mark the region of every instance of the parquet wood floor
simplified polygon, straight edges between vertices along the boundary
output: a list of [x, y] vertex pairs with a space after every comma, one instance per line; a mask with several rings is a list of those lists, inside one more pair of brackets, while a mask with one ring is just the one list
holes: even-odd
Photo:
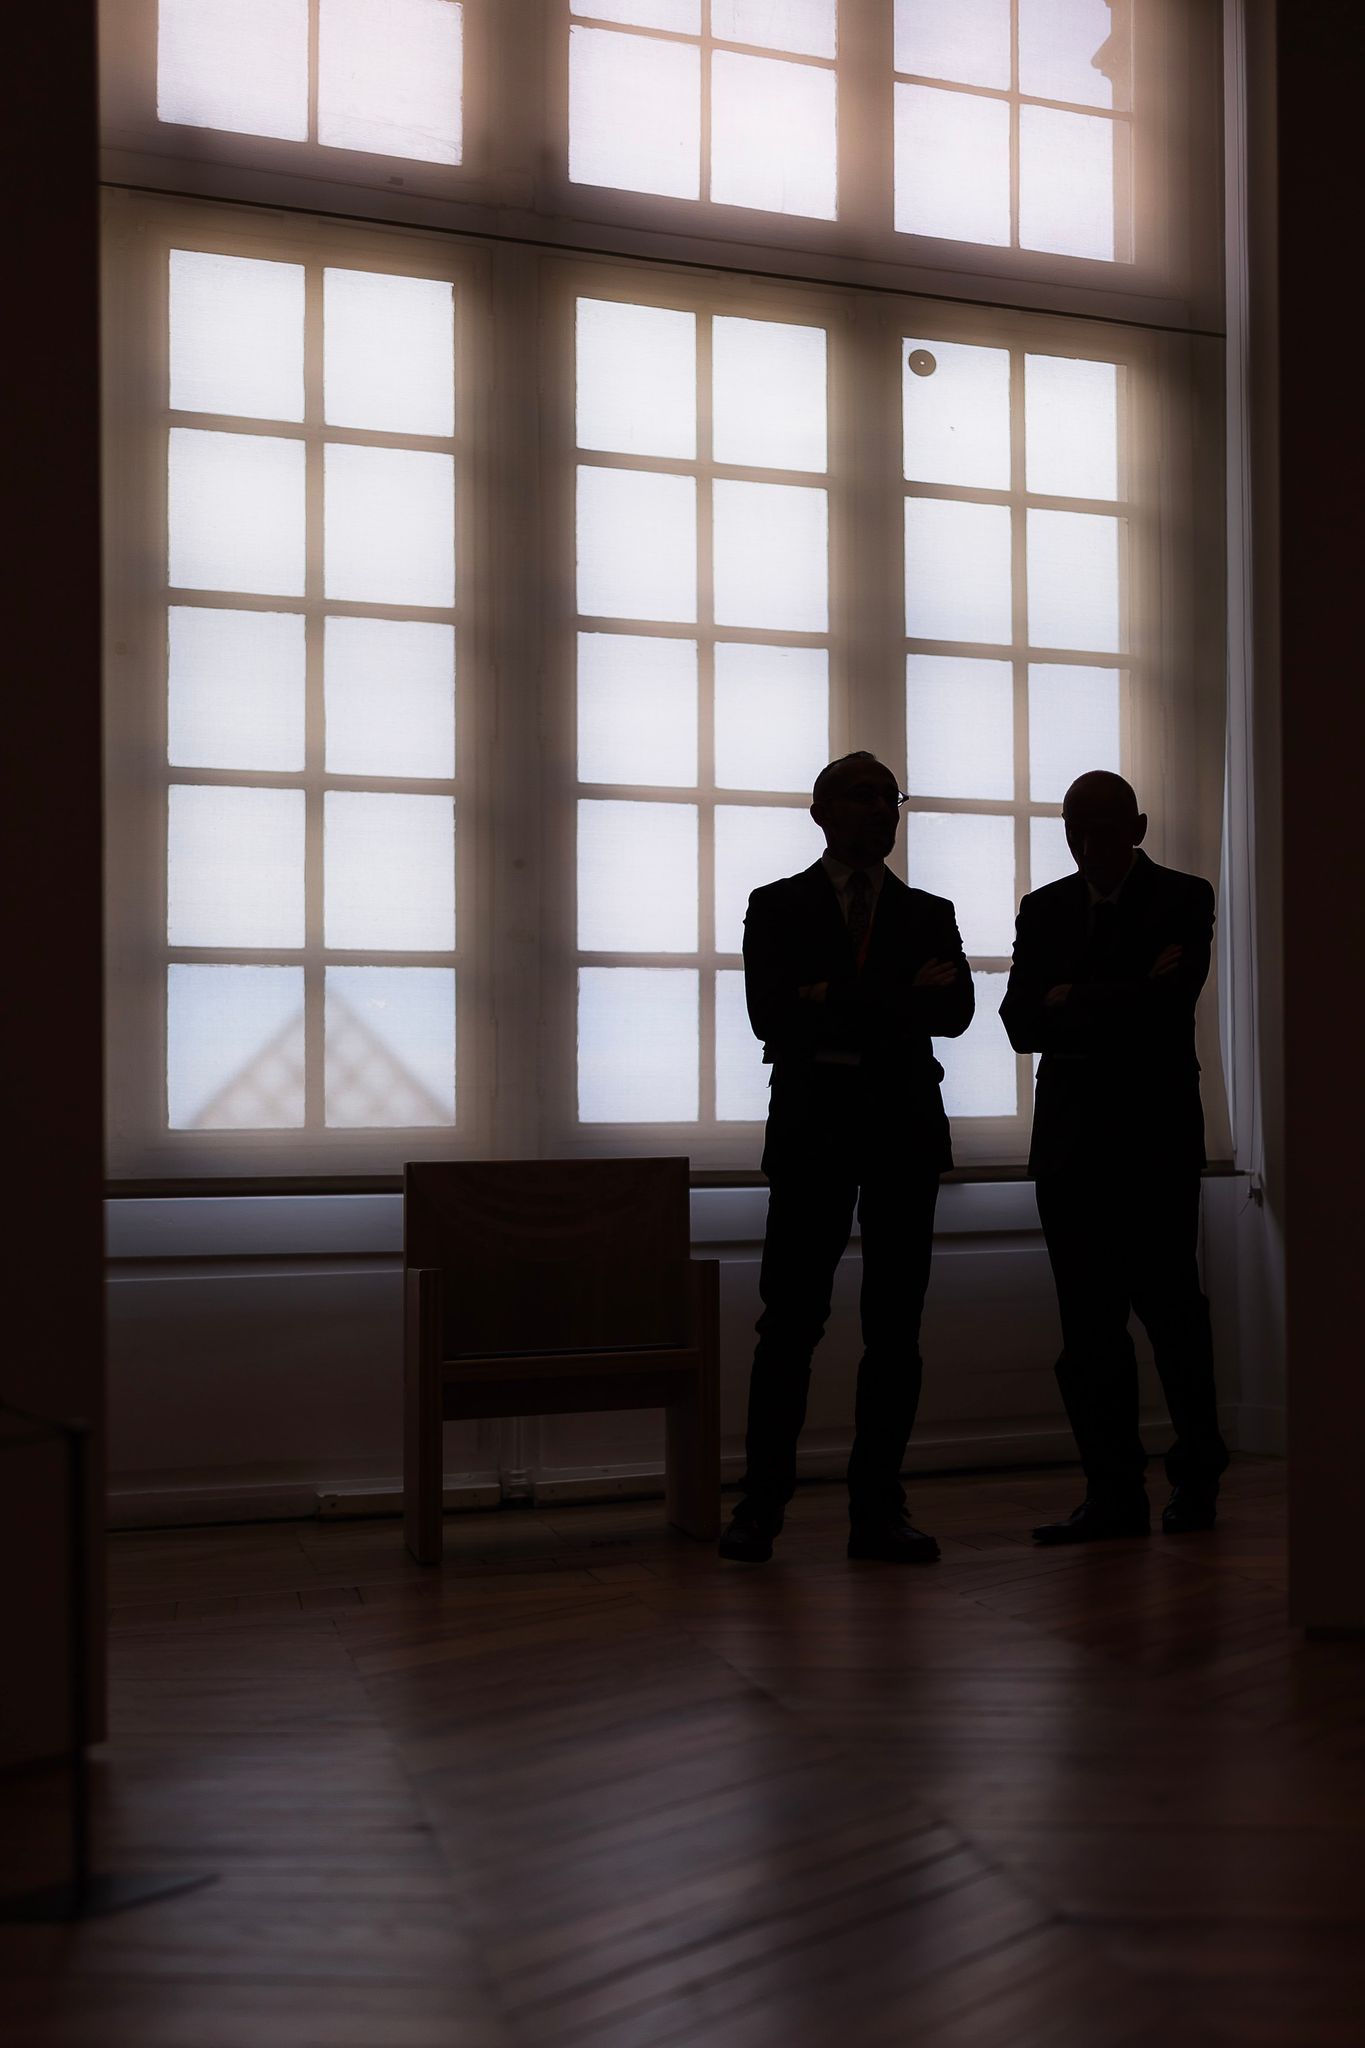
[[735, 1567], [664, 1531], [658, 1503], [467, 1515], [449, 1522], [444, 1573], [410, 1564], [395, 1523], [300, 1524], [114, 1538], [113, 1737], [98, 1758], [100, 1861], [109, 1868], [216, 1871], [213, 1887], [75, 1930], [0, 1928], [0, 2026], [12, 2048], [747, 2048], [1139, 2048], [1340, 2048], [1365, 2042], [1365, 1643], [1306, 1640], [1284, 1623], [1283, 1478], [1273, 1462], [1240, 1461], [1229, 1476], [1216, 1533], [1038, 1553], [1030, 1524], [1075, 1503], [1072, 1473], [933, 1479], [914, 1488], [914, 1512], [944, 1543], [938, 1568], [847, 1564], [839, 1487], [802, 1489], [771, 1567]]

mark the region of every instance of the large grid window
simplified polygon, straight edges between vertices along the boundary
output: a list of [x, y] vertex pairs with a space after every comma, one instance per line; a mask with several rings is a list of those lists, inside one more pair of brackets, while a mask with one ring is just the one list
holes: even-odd
[[305, 1136], [453, 1126], [456, 1120], [455, 307], [451, 278], [305, 256], [288, 260], [181, 237], [159, 259], [163, 329], [164, 586], [151, 645], [163, 648], [160, 737], [165, 897], [163, 1127], [171, 1133], [292, 1132]]
[[766, 1080], [745, 1012], [740, 954], [746, 898], [756, 885], [811, 863], [823, 843], [807, 812], [811, 780], [828, 756], [830, 725], [828, 353], [826, 326], [580, 296], [576, 302], [577, 574], [577, 1116], [582, 1125], [736, 1124], [764, 1116]]

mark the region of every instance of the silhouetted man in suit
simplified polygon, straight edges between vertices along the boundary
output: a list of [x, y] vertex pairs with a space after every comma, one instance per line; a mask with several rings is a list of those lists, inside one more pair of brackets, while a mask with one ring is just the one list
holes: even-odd
[[854, 1444], [848, 1470], [851, 1557], [925, 1563], [939, 1555], [935, 1540], [909, 1525], [899, 1476], [920, 1393], [919, 1325], [929, 1275], [936, 1190], [952, 1153], [930, 1036], [957, 1036], [971, 1021], [975, 996], [950, 902], [907, 887], [883, 866], [895, 840], [902, 798], [891, 772], [862, 751], [832, 762], [816, 779], [810, 813], [825, 835], [828, 849], [810, 869], [753, 892], [745, 924], [744, 955], [749, 1017], [773, 1072], [763, 1165], [771, 1193], [759, 1291], [763, 1302], [750, 1386], [744, 1496], [719, 1545], [722, 1556], [756, 1563], [768, 1559], [794, 1487], [797, 1440], [805, 1418], [812, 1355], [830, 1314], [833, 1280], [858, 1210], [863, 1268], [860, 1308], [864, 1349], [857, 1380]]
[[1204, 1135], [1194, 1034], [1195, 1005], [1209, 969], [1215, 898], [1208, 881], [1156, 865], [1138, 850], [1148, 825], [1130, 786], [1119, 776], [1099, 771], [1078, 778], [1063, 800], [1066, 837], [1079, 872], [1026, 896], [1020, 906], [1013, 962], [1001, 1015], [1016, 1051], [1040, 1053], [1030, 1165], [1057, 1290], [1064, 1346], [1056, 1374], [1087, 1477], [1087, 1499], [1067, 1520], [1035, 1528], [1035, 1539], [1050, 1545], [1149, 1532], [1135, 1354], [1127, 1326], [1132, 1308], [1147, 1328], [1177, 1439], [1164, 1462], [1174, 1490], [1161, 1520], [1168, 1534], [1213, 1527], [1219, 1475], [1229, 1460], [1219, 1431], [1207, 1300], [1201, 1291], [1196, 1258]]

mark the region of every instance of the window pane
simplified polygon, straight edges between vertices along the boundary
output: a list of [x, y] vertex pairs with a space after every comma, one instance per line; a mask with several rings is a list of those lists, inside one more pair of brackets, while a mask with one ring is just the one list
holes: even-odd
[[453, 799], [444, 796], [331, 791], [324, 798], [324, 941], [329, 948], [393, 951], [449, 951], [455, 946], [455, 820]]
[[579, 612], [586, 616], [635, 618], [684, 623], [696, 620], [696, 482], [690, 477], [582, 466], [578, 470], [577, 517], [577, 580]]
[[1010, 486], [1010, 360], [1008, 350], [907, 337], [903, 344], [904, 476], [917, 481], [1005, 490]]
[[949, 1117], [1012, 1117], [1017, 1111], [1017, 1057], [1007, 1037], [998, 1013], [1008, 977], [1003, 973], [974, 973], [976, 1012], [969, 1030], [956, 1040], [939, 1042], [934, 1049], [944, 1068], [943, 1099]]
[[1054, 881], [1077, 874], [1076, 863], [1066, 843], [1064, 823], [1060, 816], [1030, 819], [1030, 891], [1036, 890]]
[[614, 634], [580, 634], [578, 641], [578, 777], [584, 783], [626, 783], [672, 787], [694, 786], [697, 778], [697, 649], [694, 641]]
[[330, 444], [324, 450], [325, 500], [325, 587], [328, 598], [363, 602], [450, 607], [455, 595], [454, 524], [454, 464], [451, 456], [435, 452]]
[[700, 193], [700, 51], [696, 45], [671, 43], [576, 26], [570, 34], [570, 118], [569, 173], [571, 181], [695, 199]]
[[577, 442], [583, 448], [691, 459], [696, 455], [696, 316], [690, 312], [580, 298], [577, 303]]
[[159, 0], [157, 110], [160, 121], [305, 141], [308, 133], [308, 0]]
[[956, 242], [987, 242], [1004, 248], [1010, 239], [1010, 110], [1006, 100], [984, 100], [964, 92], [937, 92], [928, 84], [896, 86], [896, 232], [903, 235], [939, 235]]
[[1071, 781], [1095, 768], [1120, 773], [1119, 674], [1113, 669], [1065, 665], [1034, 664], [1029, 671], [1030, 798], [1036, 802], [1061, 802]]
[[740, 954], [749, 895], [758, 887], [808, 868], [820, 855], [825, 841], [806, 808], [717, 806], [715, 814], [715, 948], [720, 953]]
[[172, 606], [168, 616], [168, 760], [176, 766], [297, 771], [304, 767], [305, 620], [299, 615]]
[[462, 7], [453, 0], [319, 0], [318, 139], [325, 145], [410, 159], [457, 165], [462, 152]]
[[454, 431], [454, 288], [445, 281], [328, 268], [324, 274], [324, 365], [325, 417], [330, 424], [428, 436], [449, 436]]
[[1007, 956], [1011, 953], [1015, 914], [1014, 825], [1009, 817], [907, 812], [905, 827], [909, 884], [953, 900], [966, 952], [975, 956]]
[[1027, 533], [1029, 642], [1035, 646], [1116, 652], [1120, 644], [1119, 582], [1119, 520], [1107, 515], [1029, 510]]
[[960, 83], [1007, 89], [1011, 82], [1011, 33], [1010, 0], [895, 0], [895, 70]]
[[442, 623], [332, 617], [325, 624], [326, 767], [330, 773], [392, 777], [450, 778], [455, 773], [455, 628]]
[[910, 654], [907, 659], [907, 791], [912, 794], [1007, 800], [1014, 796], [1013, 723], [1013, 671], [1010, 663], [947, 656]]
[[167, 1118], [171, 1129], [298, 1128], [304, 1123], [304, 980], [302, 967], [173, 963], [167, 971]]
[[715, 50], [712, 57], [711, 198], [718, 202], [814, 218], [835, 219], [837, 211], [836, 82], [833, 70]]
[[697, 947], [697, 807], [691, 804], [665, 804], [619, 800], [581, 800], [578, 807], [578, 946], [584, 951], [692, 952]]
[[1114, 151], [1120, 140], [1127, 146], [1127, 126], [1107, 119], [1024, 105], [1020, 110], [1020, 241], [1022, 247], [1109, 261], [1115, 258]]
[[905, 555], [906, 629], [909, 637], [992, 643], [1005, 643], [1011, 639], [1012, 586], [1009, 508], [912, 497], [906, 501]]
[[304, 792], [297, 790], [176, 785], [168, 791], [167, 936], [170, 945], [256, 948], [297, 947], [304, 943]]
[[828, 623], [827, 583], [828, 577], [827, 495], [825, 491], [798, 486], [751, 483], [718, 479], [713, 486], [715, 567], [714, 572], [715, 617], [718, 624], [824, 633]]
[[753, 1034], [746, 1008], [743, 971], [723, 968], [715, 976], [716, 1021], [716, 1116], [719, 1121], [763, 1121], [768, 1111], [770, 1069], [763, 1064], [761, 1046]]
[[797, 648], [721, 642], [715, 646], [715, 778], [718, 787], [731, 789], [807, 791], [829, 757], [828, 656], [824, 648]]
[[711, 0], [711, 32], [718, 39], [830, 58], [836, 55], [837, 0]]
[[455, 972], [444, 968], [346, 966], [326, 969], [325, 1042], [326, 1122], [331, 1127], [361, 1128], [451, 1125], [455, 1120]]
[[1117, 415], [1118, 367], [1115, 363], [1028, 355], [1026, 359], [1026, 449], [1027, 489], [1049, 495], [1111, 499], [1118, 495], [1117, 467], [1118, 435]]
[[702, 0], [574, 0], [573, 12], [602, 20], [692, 34], [700, 33]]
[[175, 249], [170, 252], [169, 293], [170, 405], [180, 410], [298, 421], [303, 418], [304, 269], [299, 265]]
[[696, 969], [640, 968], [582, 968], [579, 974], [578, 1027], [578, 1108], [582, 1122], [652, 1123], [696, 1121], [699, 1102], [699, 976]]
[[713, 454], [718, 462], [755, 467], [823, 472], [826, 467], [826, 338], [824, 329], [718, 316], [713, 323]]
[[168, 511], [169, 579], [172, 586], [290, 596], [303, 595], [305, 568], [304, 519], [305, 450], [301, 441], [172, 427], [169, 437]]
[[1019, 7], [1019, 84], [1023, 94], [1109, 108], [1124, 101], [1115, 97], [1115, 78], [1126, 84], [1126, 53], [1123, 20], [1127, 13], [1127, 0], [1022, 0]]

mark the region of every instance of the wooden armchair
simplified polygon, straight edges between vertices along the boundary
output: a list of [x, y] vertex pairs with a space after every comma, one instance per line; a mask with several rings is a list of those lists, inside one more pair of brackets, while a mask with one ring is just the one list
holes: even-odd
[[718, 1265], [689, 1259], [688, 1161], [678, 1158], [552, 1162], [409, 1163], [404, 1172], [404, 1516], [406, 1545], [420, 1563], [438, 1563], [442, 1557], [443, 1421], [661, 1406], [666, 1410], [666, 1510], [669, 1523], [700, 1539], [714, 1538], [719, 1528]]

